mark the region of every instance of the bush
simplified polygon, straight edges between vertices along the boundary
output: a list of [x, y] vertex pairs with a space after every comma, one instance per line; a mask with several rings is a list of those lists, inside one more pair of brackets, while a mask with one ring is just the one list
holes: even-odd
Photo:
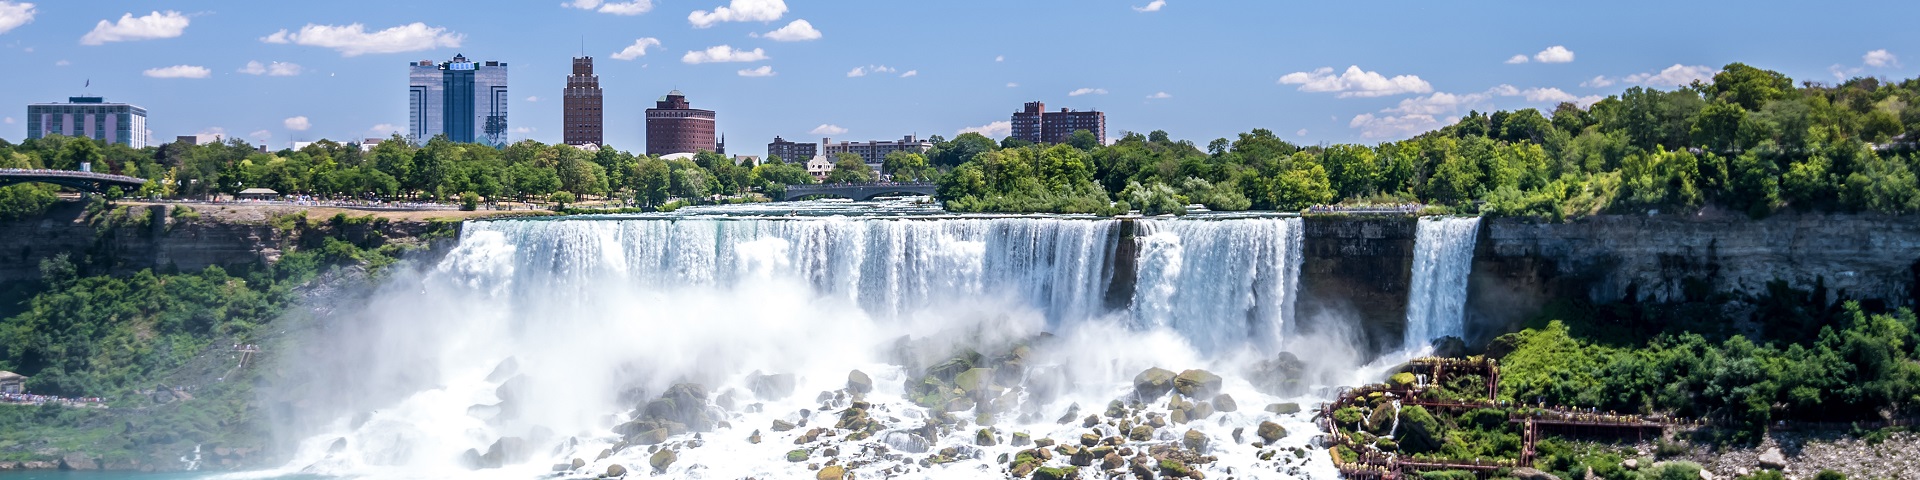
[[471, 192], [463, 192], [460, 196], [461, 206], [461, 210], [466, 211], [476, 211], [480, 200], [480, 198], [478, 194]]

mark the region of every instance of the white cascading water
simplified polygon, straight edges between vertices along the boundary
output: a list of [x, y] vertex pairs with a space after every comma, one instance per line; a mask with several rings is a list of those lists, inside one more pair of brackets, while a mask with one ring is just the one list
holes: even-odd
[[1239, 345], [1251, 338], [1257, 347], [1270, 348], [1282, 344], [1293, 313], [1302, 257], [1303, 230], [1300, 218], [1261, 218], [1224, 220], [1144, 220], [1139, 222], [1138, 279], [1132, 312], [1140, 327], [1172, 328], [1202, 349], [1211, 350]]
[[[1132, 376], [1151, 367], [1209, 369], [1227, 376], [1224, 391], [1239, 399], [1241, 410], [1184, 426], [1211, 437], [1218, 470], [1296, 472], [1283, 477], [1334, 478], [1326, 458], [1258, 460], [1253, 447], [1234, 441], [1231, 432], [1274, 419], [1291, 432], [1274, 447], [1307, 446], [1315, 430], [1309, 413], [1277, 416], [1261, 412], [1261, 404], [1314, 400], [1270, 397], [1234, 374], [1249, 353], [1270, 354], [1285, 334], [1300, 269], [1300, 219], [1140, 220], [1136, 290], [1128, 310], [1107, 311], [1120, 221], [1037, 217], [902, 219], [832, 217], [805, 219], [717, 218], [487, 221], [466, 223], [459, 244], [423, 274], [397, 273], [366, 299], [340, 309], [309, 343], [303, 367], [313, 377], [283, 380], [290, 415], [278, 423], [299, 445], [287, 467], [262, 476], [304, 473], [387, 478], [527, 478], [552, 475], [555, 465], [581, 458], [585, 468], [561, 470], [568, 477], [590, 477], [616, 464], [645, 476], [650, 451], [643, 447], [621, 449], [614, 428], [635, 418], [637, 407], [676, 383], [699, 382], [717, 399], [733, 399], [714, 431], [674, 436], [679, 458], [662, 473], [671, 478], [813, 478], [809, 463], [784, 460], [804, 428], [779, 433], [767, 429], [774, 420], [831, 425], [838, 412], [822, 411], [818, 393], [845, 388], [850, 369], [873, 377], [873, 416], [910, 427], [927, 412], [906, 401], [905, 383], [914, 374], [895, 364], [901, 354], [936, 363], [957, 348], [990, 349], [1053, 334], [1027, 361], [1029, 376], [1052, 371], [1055, 392], [1042, 399], [1029, 389], [1019, 413], [996, 416], [1003, 444], [975, 447], [971, 429], [934, 439], [933, 451], [952, 446], [971, 453], [953, 464], [922, 467], [911, 454], [902, 461], [862, 460], [861, 478], [977, 478], [998, 473], [995, 456], [1020, 450], [1004, 443], [1012, 431], [1030, 432], [1034, 438], [1076, 438], [1085, 429], [1053, 422], [1075, 404], [1090, 414], [1132, 391]], [[524, 452], [501, 467], [470, 471], [469, 458], [511, 439], [523, 440]], [[756, 399], [747, 379], [754, 372], [795, 375], [792, 395]], [[840, 443], [845, 460], [877, 441]]]
[[1447, 336], [1464, 336], [1466, 298], [1473, 253], [1479, 228], [1479, 217], [1423, 217], [1418, 219], [1407, 314], [1404, 349], [1412, 352], [1429, 347], [1432, 341]]

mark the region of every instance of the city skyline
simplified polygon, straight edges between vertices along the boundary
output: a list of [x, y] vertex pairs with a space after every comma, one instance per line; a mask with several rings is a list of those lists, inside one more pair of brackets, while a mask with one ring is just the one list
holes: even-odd
[[[1902, 48], [1920, 37], [1895, 21], [1920, 7], [1849, 1], [1814, 11], [1641, 2], [1565, 8], [1558, 20], [1536, 18], [1516, 1], [1460, 9], [1421, 5], [1366, 9], [1322, 5], [1230, 4], [1186, 0], [1063, 2], [1006, 14], [1017, 2], [946, 5], [709, 0], [686, 3], [581, 0], [512, 5], [490, 10], [424, 9], [373, 2], [259, 6], [185, 0], [109, 2], [0, 1], [0, 61], [35, 72], [1, 79], [0, 138], [25, 138], [25, 105], [81, 96], [103, 96], [149, 108], [154, 139], [213, 132], [275, 147], [324, 138], [348, 141], [407, 132], [406, 98], [394, 88], [401, 63], [465, 55], [513, 64], [511, 140], [562, 141], [561, 95], [573, 56], [602, 57], [606, 144], [635, 152], [645, 145], [643, 112], [661, 92], [680, 89], [722, 115], [717, 132], [758, 146], [772, 137], [883, 140], [909, 135], [951, 137], [967, 129], [986, 129], [995, 139], [1008, 135], [1007, 111], [1027, 101], [1109, 113], [1108, 137], [1159, 129], [1198, 142], [1264, 127], [1295, 143], [1376, 142], [1403, 138], [1447, 123], [1470, 110], [1550, 108], [1559, 101], [1588, 102], [1638, 85], [1671, 88], [1737, 61], [1780, 71], [1803, 81], [1831, 82], [1850, 76], [1910, 77]], [[1853, 24], [1845, 38], [1748, 34], [1822, 22]], [[1633, 12], [1659, 12], [1663, 18], [1711, 18], [1715, 21], [1670, 29]], [[1011, 30], [1033, 32], [1016, 39], [993, 33]], [[1088, 48], [1052, 49], [1044, 45], [1093, 45]]]

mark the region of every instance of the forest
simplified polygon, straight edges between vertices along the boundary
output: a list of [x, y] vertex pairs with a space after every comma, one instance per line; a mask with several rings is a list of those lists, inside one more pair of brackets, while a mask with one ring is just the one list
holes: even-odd
[[[1101, 145], [1088, 132], [1078, 132], [1065, 143], [1042, 145], [965, 133], [949, 139], [936, 136], [926, 154], [897, 153], [885, 159], [880, 173], [896, 179], [937, 181], [947, 209], [964, 212], [1008, 212], [1181, 214], [1194, 204], [1216, 211], [1261, 210], [1300, 211], [1314, 205], [1426, 204], [1456, 213], [1562, 219], [1587, 215], [1719, 208], [1761, 217], [1781, 210], [1901, 213], [1920, 211], [1920, 158], [1912, 132], [1920, 128], [1920, 80], [1888, 81], [1864, 76], [1833, 85], [1796, 81], [1776, 72], [1733, 62], [1708, 81], [1667, 91], [1638, 86], [1586, 106], [1563, 102], [1550, 112], [1528, 109], [1467, 114], [1448, 126], [1404, 140], [1375, 144], [1297, 145], [1263, 128], [1200, 144], [1170, 138], [1166, 132], [1124, 133], [1112, 145]], [[396, 135], [363, 153], [358, 145], [323, 141], [299, 149], [263, 153], [239, 140], [214, 145], [167, 144], [142, 150], [54, 136], [13, 144], [0, 140], [0, 168], [73, 168], [90, 161], [96, 169], [158, 180], [131, 196], [193, 198], [257, 187], [320, 198], [485, 202], [605, 200], [618, 206], [657, 209], [673, 202], [702, 203], [725, 197], [779, 199], [786, 185], [816, 182], [799, 159], [770, 158], [760, 165], [740, 165], [721, 155], [703, 151], [692, 159], [669, 160], [607, 148], [591, 151], [527, 140], [499, 149], [436, 138], [415, 147]], [[53, 200], [51, 186], [17, 186], [0, 189], [0, 218], [38, 211]], [[878, 179], [852, 155], [843, 155], [825, 181], [860, 182]]]

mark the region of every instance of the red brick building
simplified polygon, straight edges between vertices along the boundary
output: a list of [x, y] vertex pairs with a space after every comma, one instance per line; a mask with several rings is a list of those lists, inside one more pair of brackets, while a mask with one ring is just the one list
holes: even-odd
[[677, 153], [696, 153], [702, 151], [721, 153], [716, 136], [715, 112], [710, 110], [693, 109], [682, 92], [675, 90], [656, 101], [656, 108], [646, 110], [646, 153], [650, 155], [665, 155]]
[[597, 77], [593, 72], [593, 57], [579, 57], [573, 59], [572, 74], [567, 77], [567, 84], [563, 93], [563, 142], [568, 145], [580, 146], [589, 144], [604, 145], [604, 133], [603, 92]]
[[1104, 112], [1094, 111], [1072, 111], [1063, 107], [1057, 112], [1047, 112], [1044, 102], [1029, 102], [1024, 105], [1023, 110], [1012, 115], [1012, 128], [1011, 137], [1034, 143], [1064, 143], [1075, 131], [1086, 130], [1093, 134], [1100, 144], [1105, 145], [1107, 139]]

